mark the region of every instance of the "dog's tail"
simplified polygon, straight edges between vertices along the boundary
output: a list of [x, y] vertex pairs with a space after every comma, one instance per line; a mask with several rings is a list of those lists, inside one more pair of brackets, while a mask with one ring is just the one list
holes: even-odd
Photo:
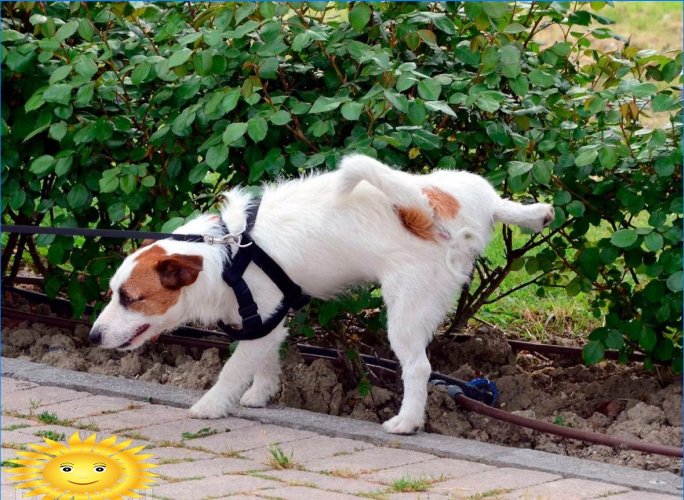
[[338, 189], [338, 195], [343, 196], [349, 195], [360, 182], [365, 181], [379, 190], [389, 198], [394, 205], [401, 206], [425, 206], [427, 201], [421, 190], [412, 179], [410, 174], [393, 169], [382, 163], [368, 156], [355, 154], [344, 157], [340, 163], [339, 168], [341, 174]]

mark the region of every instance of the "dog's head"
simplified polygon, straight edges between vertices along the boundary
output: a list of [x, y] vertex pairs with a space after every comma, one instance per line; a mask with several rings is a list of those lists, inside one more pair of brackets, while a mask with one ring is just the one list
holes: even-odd
[[194, 284], [203, 268], [203, 257], [199, 255], [190, 255], [168, 252], [161, 244], [153, 244], [137, 251], [126, 258], [110, 282], [111, 300], [94, 323], [89, 336], [91, 341], [104, 347], [129, 350], [137, 348], [149, 339], [156, 337], [165, 331], [174, 328], [185, 321], [182, 303], [184, 288]]

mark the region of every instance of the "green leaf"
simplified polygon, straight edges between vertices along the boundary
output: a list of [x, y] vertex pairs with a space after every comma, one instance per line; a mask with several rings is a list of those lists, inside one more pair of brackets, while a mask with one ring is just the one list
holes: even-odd
[[228, 147], [224, 144], [220, 144], [210, 148], [207, 152], [206, 159], [207, 164], [212, 168], [216, 169], [223, 165], [226, 161], [228, 157]]
[[289, 112], [282, 109], [271, 115], [269, 119], [274, 125], [281, 126], [288, 124], [292, 120], [291, 116]]
[[72, 70], [72, 65], [64, 65], [66, 66], [61, 66], [54, 70], [50, 76], [49, 83], [52, 85], [64, 79], [69, 76]]
[[530, 171], [533, 167], [532, 163], [517, 161], [510, 161], [505, 165], [507, 165], [509, 177], [513, 177], [520, 176]]
[[639, 338], [639, 344], [642, 349], [647, 353], [652, 351], [655, 346], [657, 342], [657, 337], [655, 333], [652, 329], [644, 327]]
[[590, 150], [586, 150], [579, 154], [575, 159], [575, 165], [578, 167], [583, 167], [592, 164], [597, 158], [599, 153], [595, 148]]
[[361, 2], [356, 2], [352, 8], [349, 12], [348, 16], [350, 24], [352, 25], [353, 29], [359, 32], [363, 31], [363, 30], [370, 20], [371, 16], [371, 10], [369, 6], [365, 3]]
[[663, 236], [656, 232], [652, 232], [644, 236], [644, 243], [647, 249], [651, 251], [657, 251], [663, 248], [664, 241]]
[[224, 144], [229, 145], [233, 143], [242, 137], [246, 132], [248, 127], [247, 123], [239, 122], [229, 124], [226, 129], [223, 133], [222, 138]]
[[90, 20], [86, 18], [81, 18], [79, 21], [78, 32], [81, 37], [85, 40], [90, 42], [92, 40], [95, 29], [94, 26]]
[[148, 76], [151, 70], [152, 65], [146, 62], [142, 62], [137, 65], [134, 69], [131, 74], [131, 82], [136, 86], [143, 82]]
[[669, 276], [666, 282], [667, 287], [673, 292], [681, 292], [683, 288], [682, 287], [683, 274], [681, 270]]
[[632, 93], [635, 97], [640, 98], [646, 97], [657, 93], [658, 89], [656, 85], [652, 83], [641, 83], [631, 88]]
[[625, 248], [630, 246], [634, 244], [638, 239], [638, 233], [633, 229], [622, 229], [615, 232], [611, 235], [611, 243], [615, 246], [621, 248]]
[[498, 19], [502, 17], [506, 14], [508, 7], [507, 2], [483, 2], [482, 4], [485, 14], [491, 18]]
[[532, 172], [533, 177], [537, 183], [548, 186], [550, 183], [553, 170], [553, 163], [549, 160], [539, 160], [534, 163], [533, 167]]
[[501, 65], [501, 74], [510, 79], [516, 79], [521, 72], [520, 57], [521, 55], [519, 49], [513, 45], [506, 45], [499, 50], [499, 58]]
[[77, 73], [87, 78], [90, 78], [97, 73], [98, 67], [96, 63], [90, 59], [86, 57], [80, 57], [76, 63], [74, 67]]
[[63, 176], [68, 173], [71, 169], [73, 163], [73, 159], [72, 155], [67, 157], [63, 157], [56, 160], [55, 167], [55, 174], [59, 177]]
[[526, 31], [526, 27], [518, 23], [512, 23], [507, 25], [506, 25], [503, 31], [504, 33], [513, 34], [517, 34]]
[[247, 132], [251, 139], [256, 143], [262, 141], [266, 136], [268, 129], [268, 123], [264, 118], [260, 117], [255, 117], [247, 121]]
[[458, 32], [454, 23], [449, 17], [445, 15], [445, 16], [434, 19], [433, 22], [436, 28], [445, 33], [449, 35], [454, 35]]
[[342, 116], [347, 120], [352, 121], [358, 120], [363, 109], [363, 104], [358, 102], [347, 102], [342, 106], [341, 111]]
[[434, 101], [438, 100], [441, 92], [442, 88], [441, 84], [436, 79], [432, 78], [428, 78], [420, 81], [417, 88], [419, 94], [424, 100]]
[[192, 53], [191, 49], [184, 47], [175, 52], [169, 57], [168, 62], [168, 67], [173, 68], [181, 65], [188, 61]]
[[527, 78], [523, 75], [519, 74], [516, 78], [507, 80], [512, 91], [517, 95], [523, 97], [529, 92], [529, 82]]
[[567, 212], [571, 215], [575, 217], [582, 217], [585, 212], [585, 204], [578, 200], [572, 200], [566, 207]]
[[53, 166], [55, 160], [53, 156], [49, 155], [43, 155], [33, 160], [33, 161], [29, 167], [29, 171], [34, 174], [40, 177], [43, 176], [49, 172]]
[[613, 146], [604, 146], [599, 150], [598, 154], [598, 158], [600, 163], [603, 168], [612, 168], [616, 165], [618, 161], [618, 155], [617, 148]]
[[88, 189], [84, 186], [80, 184], [76, 184], [67, 194], [67, 201], [69, 205], [72, 209], [76, 209], [80, 208], [86, 204], [89, 198], [89, 193]]
[[341, 104], [342, 100], [338, 98], [331, 98], [323, 96], [319, 96], [314, 103], [309, 111], [309, 114], [314, 114], [331, 111], [338, 108]]
[[609, 349], [620, 350], [624, 345], [624, 338], [620, 332], [614, 329], [610, 329], [607, 333], [606, 337], [604, 341], [606, 345]]
[[59, 142], [63, 139], [67, 132], [67, 126], [66, 122], [62, 121], [51, 125], [49, 132], [49, 136], [55, 140]]
[[554, 78], [553, 74], [537, 69], [533, 69], [529, 74], [529, 80], [534, 84], [544, 88], [549, 87], [554, 84]]
[[444, 101], [426, 101], [425, 104], [426, 108], [432, 111], [442, 112], [443, 113], [455, 117], [457, 116], [451, 107]]
[[26, 200], [26, 195], [25, 191], [21, 190], [15, 190], [9, 197], [9, 206], [12, 210], [17, 211], [20, 209]]
[[582, 354], [584, 362], [588, 365], [596, 364], [604, 359], [605, 352], [605, 348], [601, 342], [592, 340], [590, 341], [583, 347]]
[[79, 21], [75, 20], [66, 23], [59, 28], [55, 34], [55, 39], [62, 41], [72, 36], [77, 30], [79, 26]]
[[43, 99], [47, 102], [52, 103], [56, 103], [66, 105], [69, 103], [72, 86], [68, 84], [56, 84], [48, 87], [43, 94]]

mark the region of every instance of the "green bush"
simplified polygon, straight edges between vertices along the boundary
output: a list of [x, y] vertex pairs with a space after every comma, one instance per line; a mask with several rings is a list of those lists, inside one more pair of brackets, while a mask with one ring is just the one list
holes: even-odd
[[[564, 287], [569, 295], [591, 293], [591, 315], [605, 318], [605, 326], [592, 332], [584, 352], [587, 363], [600, 361], [606, 348], [620, 349], [624, 357], [635, 348], [681, 369], [682, 271], [681, 53], [664, 55], [626, 45], [620, 53], [593, 49], [589, 38], [611, 38], [610, 21], [587, 6], [568, 3], [386, 3], [382, 4], [268, 3], [103, 3], [20, 2], [2, 4], [2, 210], [4, 222], [171, 231], [194, 213], [210, 208], [216, 194], [231, 184], [253, 184], [316, 169], [332, 169], [344, 152], [359, 151], [406, 170], [466, 169], [486, 176], [499, 190], [513, 197], [553, 200], [557, 215], [550, 230], [514, 249], [510, 232], [505, 229], [506, 263], [495, 268], [482, 259], [477, 268], [479, 286], [461, 294], [455, 324], [462, 325], [487, 301], [509, 272], [525, 268], [543, 295], [546, 286]], [[125, 249], [121, 242], [47, 237], [23, 241], [11, 236], [6, 243], [4, 265], [11, 253], [26, 246], [40, 267], [40, 247], [47, 248], [45, 290], [50, 295], [66, 290], [78, 314], [104, 290]], [[350, 301], [320, 307], [319, 319], [326, 323], [341, 310], [376, 305], [378, 295], [362, 291]], [[540, 46], [533, 35], [553, 25], [563, 34], [551, 46]], [[653, 113], [669, 114], [669, 127], [647, 128], [641, 119]]]

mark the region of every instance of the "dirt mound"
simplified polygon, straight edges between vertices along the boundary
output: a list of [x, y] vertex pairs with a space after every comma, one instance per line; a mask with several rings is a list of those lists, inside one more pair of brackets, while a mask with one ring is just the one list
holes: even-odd
[[[499, 406], [507, 411], [575, 428], [631, 437], [674, 446], [682, 447], [682, 387], [680, 379], [671, 375], [648, 374], [637, 364], [625, 366], [609, 363], [588, 367], [525, 353], [514, 355], [502, 332], [480, 327], [465, 341], [443, 338], [435, 338], [428, 351], [434, 370], [464, 380], [484, 376], [496, 381], [500, 393]], [[91, 347], [87, 339], [88, 327], [78, 326], [75, 332], [29, 322], [7, 322], [2, 329], [2, 354], [80, 371], [133, 378], [196, 389], [207, 389], [214, 383], [225, 359], [216, 348], [204, 350], [165, 344], [148, 344], [136, 352], [123, 353]], [[363, 384], [350, 386], [348, 370], [327, 359], [306, 360], [291, 345], [284, 359], [280, 403], [291, 407], [373, 421], [382, 422], [397, 413], [401, 400], [394, 378], [374, 379], [374, 385]], [[530, 448], [653, 470], [682, 471], [681, 460], [587, 444], [517, 427], [465, 411], [457, 406], [442, 387], [430, 387], [426, 419], [426, 431], [521, 447]]]

